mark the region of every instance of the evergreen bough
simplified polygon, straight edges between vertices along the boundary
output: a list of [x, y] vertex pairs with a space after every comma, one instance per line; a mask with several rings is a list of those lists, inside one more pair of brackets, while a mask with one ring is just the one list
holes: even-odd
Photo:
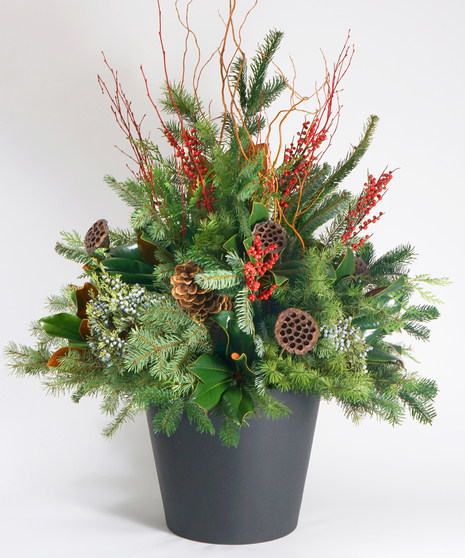
[[[163, 157], [158, 147], [141, 135], [126, 101], [114, 73], [119, 104], [114, 104], [116, 117], [124, 125], [139, 168], [123, 183], [108, 175], [104, 180], [132, 209], [130, 231], [110, 230], [111, 248], [88, 253], [78, 232], [64, 233], [55, 251], [84, 267], [84, 287], [69, 286], [47, 300], [50, 315], [31, 326], [37, 340], [34, 348], [11, 343], [4, 349], [14, 374], [39, 376], [50, 393], [69, 392], [75, 403], [85, 396], [100, 395], [102, 411], [112, 418], [103, 434], [110, 437], [123, 423], [155, 404], [154, 431], [172, 435], [185, 412], [201, 433], [215, 433], [209, 412], [224, 417], [218, 433], [222, 443], [233, 447], [239, 443], [240, 427], [256, 414], [279, 419], [289, 411], [271, 395], [270, 388], [302, 392], [338, 402], [344, 413], [354, 421], [373, 415], [392, 424], [400, 424], [407, 413], [426, 425], [436, 416], [432, 403], [437, 392], [436, 383], [407, 371], [405, 357], [411, 352], [398, 336], [404, 332], [416, 340], [429, 340], [428, 322], [438, 318], [437, 299], [422, 285], [447, 285], [447, 281], [425, 275], [409, 278], [409, 267], [415, 256], [413, 247], [405, 243], [378, 257], [365, 229], [380, 216], [370, 217], [375, 206], [382, 198], [392, 173], [383, 173], [378, 180], [370, 176], [359, 197], [339, 187], [360, 162], [372, 140], [378, 118], [370, 115], [360, 139], [345, 158], [333, 167], [321, 161], [338, 115], [336, 88], [348, 57], [341, 56], [323, 91], [323, 100], [310, 118], [306, 115], [299, 137], [285, 149], [281, 163], [275, 160], [264, 111], [291, 85], [281, 73], [267, 77], [284, 34], [273, 29], [249, 62], [242, 53], [231, 63], [227, 80], [231, 98], [219, 120], [211, 118], [198, 96], [183, 84], [165, 83], [159, 107], [171, 120], [161, 121], [163, 132], [174, 151], [173, 156]], [[180, 308], [171, 294], [171, 279], [177, 265], [190, 262], [199, 267], [193, 291], [186, 279], [185, 296], [207, 291], [233, 300], [234, 310], [222, 310], [201, 319]], [[276, 341], [273, 328], [280, 313], [294, 307], [312, 315], [321, 332], [314, 349], [302, 355], [288, 353]], [[255, 224], [275, 220], [286, 230], [287, 246], [275, 259], [261, 248], [260, 238], [253, 234]], [[355, 256], [365, 261], [367, 273], [356, 274]], [[428, 304], [413, 303], [413, 293], [419, 293]], [[297, 102], [285, 116], [297, 112]]]

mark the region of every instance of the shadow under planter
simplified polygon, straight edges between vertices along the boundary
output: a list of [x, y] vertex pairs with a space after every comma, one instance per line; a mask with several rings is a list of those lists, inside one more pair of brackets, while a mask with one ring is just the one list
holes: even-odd
[[[251, 419], [241, 430], [241, 438], [238, 448], [227, 448], [221, 445], [219, 437], [197, 432], [195, 424], [190, 424], [185, 414], [179, 427], [172, 436], [154, 434], [150, 426], [155, 414], [155, 408], [148, 409], [147, 415], [167, 526], [176, 535], [195, 541], [220, 544], [249, 544], [277, 539], [291, 533], [297, 526], [319, 406], [319, 398], [302, 394], [273, 392], [292, 412], [288, 417], [275, 420], [265, 418]], [[216, 430], [221, 424], [221, 419], [212, 417]]]

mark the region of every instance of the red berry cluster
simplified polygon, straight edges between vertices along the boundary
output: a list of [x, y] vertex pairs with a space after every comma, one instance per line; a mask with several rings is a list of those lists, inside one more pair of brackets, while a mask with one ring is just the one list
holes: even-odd
[[245, 264], [244, 271], [247, 285], [252, 292], [249, 296], [249, 300], [253, 301], [257, 300], [266, 300], [271, 297], [277, 285], [273, 284], [268, 288], [264, 290], [259, 294], [255, 294], [261, 289], [261, 285], [258, 279], [264, 275], [268, 271], [272, 269], [279, 257], [279, 253], [269, 253], [276, 249], [278, 245], [270, 244], [266, 249], [262, 249], [260, 235], [254, 236], [254, 243], [248, 251], [247, 255], [252, 256], [255, 261], [250, 261]]
[[208, 211], [213, 211], [213, 203], [215, 199], [213, 196], [214, 189], [213, 185], [206, 189], [204, 180], [208, 170], [206, 166], [206, 161], [201, 151], [201, 142], [196, 136], [196, 131], [194, 128], [189, 131], [183, 129], [183, 147], [179, 144], [172, 133], [166, 127], [163, 131], [171, 146], [175, 148], [175, 156], [180, 160], [182, 169], [188, 180], [193, 192], [196, 188], [198, 183], [202, 184], [203, 190], [202, 198], [198, 203], [199, 207], [203, 204]]
[[[378, 215], [368, 219], [365, 219], [371, 211], [382, 198], [389, 182], [392, 178], [392, 170], [387, 173], [383, 173], [378, 180], [370, 174], [367, 181], [364, 185], [364, 190], [359, 198], [355, 209], [351, 209], [345, 219], [348, 222], [342, 240], [343, 244], [367, 229], [368, 225], [377, 222], [383, 214], [381, 211]], [[368, 234], [357, 243], [352, 243], [350, 247], [354, 250], [360, 248], [369, 237]]]
[[324, 129], [320, 131], [316, 130], [320, 121], [316, 120], [312, 123], [306, 120], [303, 124], [302, 131], [297, 133], [299, 138], [295, 144], [291, 142], [290, 147], [286, 148], [284, 158], [284, 164], [286, 168], [280, 180], [280, 188], [282, 192], [283, 199], [279, 202], [284, 209], [288, 206], [288, 202], [284, 199], [300, 187], [301, 184], [308, 174], [312, 165], [317, 158], [315, 152], [327, 137], [327, 131]]

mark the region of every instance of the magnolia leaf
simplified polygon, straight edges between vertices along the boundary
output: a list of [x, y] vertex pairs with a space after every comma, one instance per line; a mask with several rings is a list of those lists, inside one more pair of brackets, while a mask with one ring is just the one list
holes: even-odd
[[255, 355], [253, 336], [254, 335], [246, 333], [239, 328], [235, 312], [231, 311], [222, 311], [214, 315], [209, 318], [219, 324], [224, 330], [228, 338], [228, 341], [226, 349], [226, 354], [230, 356], [234, 352], [247, 355], [248, 358], [253, 359]]
[[187, 368], [200, 380], [194, 392], [191, 397], [191, 401], [195, 402], [201, 407], [208, 410], [214, 407], [219, 401], [223, 393], [231, 384], [233, 372], [226, 362], [220, 358], [209, 354], [203, 354], [192, 364]]
[[377, 348], [373, 348], [367, 352], [366, 361], [369, 363], [376, 363], [376, 364], [388, 362], [399, 361], [399, 354], [395, 355], [382, 350]]
[[47, 333], [52, 336], [67, 339], [71, 342], [81, 343], [85, 342], [79, 332], [82, 320], [78, 316], [65, 313], [59, 313], [38, 320], [40, 324]]
[[150, 237], [145, 231], [141, 231], [138, 235], [137, 240], [137, 244], [141, 255], [143, 259], [153, 265], [157, 265], [161, 262], [157, 256], [157, 252], [163, 255], [166, 260], [173, 261], [174, 259], [173, 255], [167, 250], [154, 243]]
[[249, 367], [247, 359], [247, 355], [243, 353], [239, 355], [239, 353], [232, 353], [231, 358], [238, 372], [244, 377], [250, 380], [254, 381], [255, 375], [251, 368]]
[[239, 243], [239, 235], [237, 234], [232, 237], [225, 243], [224, 242], [223, 248], [227, 251], [233, 252], [239, 255], [240, 246]]
[[105, 260], [103, 263], [104, 268], [109, 271], [119, 272], [123, 273], [144, 274], [150, 275], [153, 271], [153, 266], [146, 262], [131, 259], [121, 258], [113, 258], [113, 257]]
[[390, 285], [386, 287], [381, 287], [368, 292], [365, 296], [370, 297], [375, 299], [383, 297], [390, 293], [400, 289], [404, 286], [405, 282], [405, 276], [400, 276], [396, 281]]
[[58, 367], [60, 362], [61, 358], [67, 356], [69, 349], [68, 347], [63, 347], [59, 349], [50, 357], [50, 358], [47, 364], [48, 367]]
[[289, 278], [281, 275], [276, 274], [274, 273], [276, 272], [272, 271], [270, 272], [273, 277], [274, 281], [274, 284], [278, 287], [283, 285], [289, 281]]
[[98, 291], [95, 286], [88, 282], [86, 282], [83, 287], [74, 291], [77, 310], [76, 314], [79, 318], [83, 319], [87, 317], [86, 308], [88, 303], [98, 296]]
[[88, 319], [86, 318], [82, 320], [79, 330], [79, 332], [83, 339], [85, 339], [91, 334], [88, 321]]
[[269, 221], [269, 214], [268, 210], [264, 204], [257, 202], [253, 202], [252, 210], [249, 221], [251, 227], [256, 223], [260, 221]]
[[335, 271], [336, 276], [336, 280], [338, 281], [345, 277], [352, 275], [354, 271], [355, 265], [355, 261], [353, 253], [351, 249], [347, 247], [346, 253], [342, 261], [339, 265]]
[[226, 416], [238, 424], [242, 425], [243, 421], [245, 415], [254, 411], [254, 406], [250, 394], [242, 388], [238, 386], [231, 386], [223, 394], [222, 398], [223, 408]]
[[112, 247], [107, 251], [107, 255], [113, 258], [131, 259], [143, 262], [144, 260], [140, 252], [139, 248], [137, 244], [131, 244], [133, 245], [119, 246]]

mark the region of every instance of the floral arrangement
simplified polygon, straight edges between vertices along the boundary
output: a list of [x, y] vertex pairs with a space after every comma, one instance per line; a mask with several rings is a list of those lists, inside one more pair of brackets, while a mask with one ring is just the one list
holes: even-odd
[[[39, 375], [50, 392], [70, 392], [75, 403], [85, 396], [102, 396], [102, 410], [112, 418], [104, 433], [109, 437], [125, 421], [155, 404], [154, 431], [172, 434], [185, 412], [202, 432], [215, 433], [210, 413], [223, 417], [219, 435], [223, 444], [237, 446], [241, 427], [257, 414], [278, 418], [289, 412], [271, 393], [269, 388], [302, 392], [337, 402], [353, 421], [371, 414], [397, 425], [408, 412], [422, 423], [430, 423], [435, 415], [432, 403], [437, 391], [436, 383], [406, 370], [410, 349], [394, 336], [404, 333], [424, 341], [430, 337], [426, 323], [439, 317], [436, 298], [421, 285], [448, 283], [426, 275], [410, 277], [408, 268], [416, 254], [408, 243], [377, 257], [370, 230], [383, 214], [377, 210], [394, 175], [383, 171], [378, 178], [370, 174], [359, 195], [340, 188], [343, 181], [358, 164], [370, 145], [378, 119], [370, 115], [360, 138], [344, 160], [332, 167], [323, 160], [337, 127], [340, 111], [338, 91], [354, 52], [346, 44], [333, 68], [313, 97], [318, 108], [306, 113], [301, 107], [303, 100], [279, 70], [267, 78], [283, 34], [273, 29], [249, 61], [239, 46], [229, 64], [224, 57], [224, 43], [219, 47], [223, 112], [215, 119], [198, 98], [197, 77], [191, 92], [184, 82], [166, 82], [159, 103], [152, 102], [172, 153], [167, 156], [143, 134], [115, 72], [107, 65], [114, 81], [114, 93], [99, 79], [111, 102], [113, 113], [129, 141], [136, 170], [123, 183], [108, 175], [104, 180], [132, 209], [130, 231], [112, 230], [104, 218], [96, 222], [83, 237], [76, 232], [64, 233], [55, 251], [83, 266], [82, 284], [65, 286], [60, 294], [48, 298], [49, 315], [32, 324], [37, 346], [27, 347], [12, 343], [5, 349], [13, 370], [20, 375]], [[303, 122], [294, 139], [287, 145], [281, 137], [282, 123], [292, 114]], [[291, 93], [290, 107], [270, 117], [268, 108], [285, 90]], [[427, 299], [423, 305], [410, 302], [415, 291]], [[278, 142], [273, 143], [271, 130], [279, 130]]]

